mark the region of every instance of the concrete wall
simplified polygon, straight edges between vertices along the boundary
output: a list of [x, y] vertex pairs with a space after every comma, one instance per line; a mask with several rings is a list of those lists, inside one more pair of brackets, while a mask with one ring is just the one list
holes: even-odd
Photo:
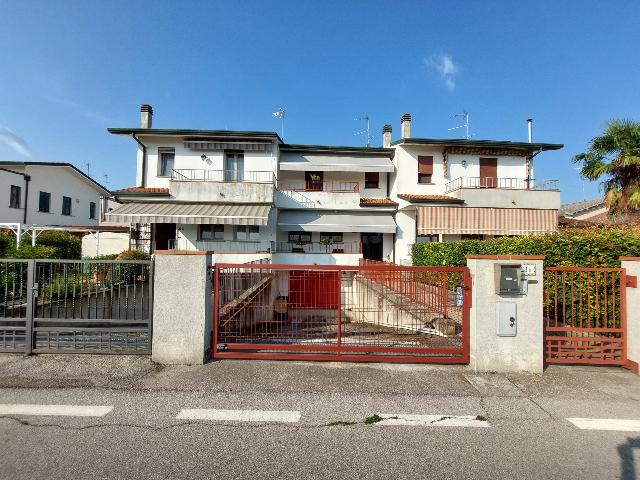
[[103, 233], [88, 234], [82, 237], [82, 257], [94, 257], [98, 255], [118, 254], [129, 249], [130, 238], [129, 233], [111, 232], [101, 232]]
[[[494, 256], [492, 258], [478, 257], [468, 257], [467, 263], [472, 279], [472, 307], [470, 313], [470, 369], [481, 372], [521, 372], [542, 373], [544, 364], [543, 345], [543, 261], [541, 257]], [[495, 266], [500, 264], [519, 265], [525, 263], [535, 265], [535, 276], [528, 277], [528, 294], [523, 296], [498, 296], [495, 291]], [[497, 335], [496, 305], [501, 302], [512, 302], [516, 304], [517, 312], [517, 330], [515, 337], [501, 337]]]
[[540, 190], [495, 189], [463, 188], [452, 192], [448, 194], [453, 197], [463, 199], [468, 207], [518, 208], [526, 208], [547, 209], [556, 210], [560, 208], [560, 191]]
[[[640, 365], [640, 288], [626, 288], [627, 308], [627, 359]], [[626, 274], [635, 276], [640, 280], [640, 257], [621, 257], [621, 267], [626, 269]]]
[[202, 254], [185, 255], [181, 254], [155, 255], [152, 361], [163, 364], [178, 364], [189, 365], [202, 364], [211, 345], [212, 320], [213, 316], [212, 303], [212, 283], [207, 269], [211, 264], [211, 256], [202, 251]]
[[274, 199], [274, 188], [273, 183], [229, 182], [199, 181], [176, 181], [172, 180], [170, 183], [170, 194], [180, 201], [201, 202], [220, 202], [243, 203], [273, 203]]

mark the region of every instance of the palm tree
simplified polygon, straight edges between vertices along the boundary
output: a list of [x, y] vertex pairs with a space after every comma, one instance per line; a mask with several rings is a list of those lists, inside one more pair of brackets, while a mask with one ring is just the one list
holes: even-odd
[[605, 204], [609, 207], [609, 212], [612, 216], [640, 211], [640, 123], [630, 120], [612, 120], [607, 123], [603, 133], [591, 140], [588, 151], [574, 156], [572, 161], [581, 165], [580, 173], [584, 178], [594, 181], [602, 178]]

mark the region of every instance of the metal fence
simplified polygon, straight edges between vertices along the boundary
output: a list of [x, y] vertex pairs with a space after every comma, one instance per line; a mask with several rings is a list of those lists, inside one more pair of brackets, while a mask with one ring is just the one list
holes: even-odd
[[470, 301], [470, 276], [465, 267], [405, 267], [394, 265], [324, 266], [217, 264], [214, 273], [214, 323], [213, 356], [217, 358], [249, 358], [457, 363], [468, 363], [468, 325]]
[[626, 365], [626, 297], [627, 277], [624, 269], [617, 268], [546, 267], [544, 275], [544, 302], [545, 360], [549, 363]]
[[0, 260], [0, 351], [32, 353], [100, 353], [151, 354], [152, 299], [153, 266], [151, 261], [30, 260], [6, 260]]
[[194, 181], [219, 182], [224, 182], [265, 183], [269, 183], [273, 184], [275, 181], [275, 174], [271, 171], [254, 171], [232, 170], [189, 169], [174, 169], [171, 173], [172, 180], [185, 182]]
[[445, 193], [449, 193], [453, 191], [465, 188], [491, 188], [502, 189], [525, 190], [559, 190], [559, 180], [541, 180], [521, 178], [476, 177], [459, 177], [445, 184]]

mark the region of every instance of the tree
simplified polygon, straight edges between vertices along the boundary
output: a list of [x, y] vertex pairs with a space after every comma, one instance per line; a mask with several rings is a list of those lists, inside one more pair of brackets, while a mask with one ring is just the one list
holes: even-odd
[[609, 209], [610, 215], [617, 215], [640, 211], [640, 123], [630, 120], [612, 120], [606, 124], [603, 133], [591, 140], [588, 151], [574, 156], [572, 161], [581, 165], [581, 176], [592, 181], [602, 179], [602, 184], [604, 191], [604, 200]]

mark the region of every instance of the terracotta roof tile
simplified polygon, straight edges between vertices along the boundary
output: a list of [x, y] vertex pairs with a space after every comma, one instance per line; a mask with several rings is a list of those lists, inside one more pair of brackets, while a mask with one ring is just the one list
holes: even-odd
[[170, 193], [168, 188], [152, 187], [129, 187], [114, 191], [114, 193], [149, 193], [166, 194]]
[[397, 206], [397, 203], [388, 198], [380, 198], [364, 197], [360, 197], [360, 206]]
[[409, 201], [438, 201], [449, 202], [462, 203], [463, 201], [457, 198], [445, 195], [435, 195], [413, 194], [398, 194], [399, 198]]

